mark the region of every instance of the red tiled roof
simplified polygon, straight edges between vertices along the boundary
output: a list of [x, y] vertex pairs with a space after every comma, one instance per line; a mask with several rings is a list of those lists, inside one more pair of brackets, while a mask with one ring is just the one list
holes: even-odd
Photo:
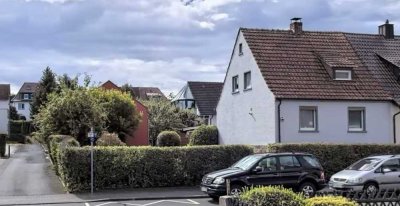
[[[362, 62], [343, 33], [339, 32], [313, 32], [305, 31], [300, 34], [295, 34], [287, 30], [278, 30], [252, 29], [242, 28], [243, 35], [250, 48], [253, 55], [268, 86], [277, 98], [296, 99], [342, 100], [393, 100], [375, 79], [368, 69]], [[332, 66], [352, 66], [354, 74], [352, 81], [345, 81], [335, 80], [331, 77], [318, 56], [318, 54], [323, 57], [324, 61]], [[335, 54], [330, 58], [329, 54]]]

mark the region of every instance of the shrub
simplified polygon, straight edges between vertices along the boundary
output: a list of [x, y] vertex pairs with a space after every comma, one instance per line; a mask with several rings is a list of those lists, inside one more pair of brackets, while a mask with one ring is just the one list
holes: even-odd
[[4, 134], [0, 134], [0, 157], [4, 157], [5, 156], [6, 148], [6, 135]]
[[211, 145], [218, 144], [218, 131], [216, 126], [210, 125], [204, 125], [200, 126], [193, 131], [190, 136], [190, 140], [189, 144], [192, 145]]
[[256, 206], [263, 206], [267, 205], [272, 206], [283, 206], [281, 205], [290, 206], [304, 206], [305, 204], [304, 198], [299, 194], [294, 193], [292, 190], [286, 189], [282, 187], [259, 187], [257, 188], [253, 188], [245, 191], [239, 196], [239, 200], [247, 205]]
[[162, 131], [157, 137], [157, 146], [179, 146], [181, 142], [181, 139], [178, 133], [174, 131]]
[[339, 196], [324, 196], [320, 197], [314, 197], [306, 200], [306, 206], [358, 206], [358, 204], [343, 197]]
[[125, 146], [126, 144], [121, 141], [116, 133], [103, 132], [100, 138], [96, 141], [96, 145], [99, 146]]
[[[95, 147], [94, 150], [94, 179], [96, 189], [133, 188], [161, 187], [170, 186], [189, 186], [198, 185], [205, 174], [210, 172], [228, 167], [243, 157], [253, 153], [253, 148], [248, 146], [234, 145], [230, 146], [204, 146], [182, 147]], [[60, 176], [68, 191], [73, 192], [87, 190], [90, 188], [90, 147], [70, 147], [62, 150], [59, 160], [59, 166]]]
[[10, 133], [13, 134], [20, 134], [27, 135], [31, 134], [32, 131], [33, 133], [33, 126], [31, 121], [17, 120], [10, 120]]
[[58, 170], [59, 162], [59, 156], [62, 148], [67, 146], [74, 145], [79, 146], [79, 143], [73, 137], [66, 135], [52, 135], [50, 136], [49, 137], [49, 154], [51, 159], [53, 163], [53, 167], [57, 174], [59, 174], [59, 168]]
[[255, 151], [256, 153], [265, 152], [303, 152], [312, 154], [316, 156], [319, 160], [323, 167], [325, 171], [326, 177], [328, 178], [335, 173], [339, 172], [358, 160], [366, 157], [374, 155], [395, 154], [400, 154], [400, 145], [390, 145], [368, 144], [352, 144], [354, 145], [346, 144], [271, 144], [271, 145], [260, 147]]
[[25, 144], [26, 142], [26, 136], [22, 134], [10, 134], [10, 136], [8, 140], [11, 141], [20, 143]]

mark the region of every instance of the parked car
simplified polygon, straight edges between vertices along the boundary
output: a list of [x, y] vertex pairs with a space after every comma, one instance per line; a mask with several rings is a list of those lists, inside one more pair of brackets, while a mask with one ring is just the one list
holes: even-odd
[[329, 187], [336, 190], [349, 191], [365, 191], [367, 195], [374, 195], [381, 189], [395, 189], [400, 188], [400, 155], [383, 155], [381, 156], [373, 156], [362, 159], [356, 162], [347, 168], [333, 175], [330, 179], [329, 183]]
[[325, 186], [324, 171], [318, 160], [312, 154], [296, 153], [270, 153], [268, 154], [257, 154], [246, 156], [228, 168], [207, 174], [203, 177], [201, 185], [201, 190], [206, 193], [211, 197], [215, 199], [223, 195], [227, 195], [227, 179], [230, 183], [230, 194], [236, 195], [240, 193], [244, 187], [256, 186], [281, 185], [285, 187], [292, 188], [302, 192], [307, 195], [313, 196], [317, 190], [321, 189]]

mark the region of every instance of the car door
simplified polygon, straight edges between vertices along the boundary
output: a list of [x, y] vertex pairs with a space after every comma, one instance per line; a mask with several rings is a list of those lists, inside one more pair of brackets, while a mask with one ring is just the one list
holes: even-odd
[[[278, 171], [277, 158], [275, 157], [268, 157], [261, 159], [253, 168], [250, 173], [247, 177], [247, 180], [250, 185], [257, 186], [277, 185], [281, 184], [279, 181], [278, 174], [279, 176]], [[256, 171], [257, 166], [261, 170], [257, 171]]]
[[288, 155], [284, 156], [280, 156], [278, 159], [279, 171], [279, 178], [281, 182], [281, 183], [284, 187], [293, 188], [297, 187], [298, 185], [299, 180], [303, 173], [303, 169], [299, 161], [295, 155]]
[[[380, 189], [394, 188], [398, 188], [400, 183], [400, 160], [399, 158], [396, 158], [385, 161], [378, 170], [378, 173], [376, 173], [376, 180], [378, 181]], [[389, 170], [387, 173], [383, 171], [384, 169]]]

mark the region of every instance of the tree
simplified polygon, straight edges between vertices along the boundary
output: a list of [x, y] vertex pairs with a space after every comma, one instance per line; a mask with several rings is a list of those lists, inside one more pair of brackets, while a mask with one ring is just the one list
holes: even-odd
[[195, 110], [187, 109], [182, 109], [176, 108], [176, 113], [177, 111], [180, 120], [183, 125], [185, 125], [185, 127], [194, 127], [199, 125], [204, 121], [193, 111]]
[[136, 107], [129, 94], [122, 92], [118, 90], [106, 90], [102, 88], [94, 88], [89, 91], [97, 104], [101, 106], [104, 110], [106, 114], [106, 118], [105, 122], [106, 130], [111, 133], [117, 133], [120, 139], [124, 142], [126, 142], [126, 136], [132, 133], [136, 129], [139, 124], [141, 117], [136, 108]]
[[9, 119], [12, 120], [18, 120], [20, 119], [20, 115], [18, 114], [16, 109], [15, 107], [11, 105], [9, 109], [10, 110], [9, 113]]
[[121, 86], [121, 91], [122, 91], [131, 95], [131, 97], [136, 98], [131, 88], [132, 88], [132, 85], [131, 85], [127, 83]]
[[30, 112], [32, 117], [34, 118], [34, 117], [39, 111], [40, 107], [46, 103], [47, 101], [47, 97], [50, 93], [54, 92], [57, 88], [56, 76], [49, 67], [46, 67], [46, 68], [43, 72], [42, 76], [35, 94], [33, 98], [33, 100], [31, 104], [31, 108]]

